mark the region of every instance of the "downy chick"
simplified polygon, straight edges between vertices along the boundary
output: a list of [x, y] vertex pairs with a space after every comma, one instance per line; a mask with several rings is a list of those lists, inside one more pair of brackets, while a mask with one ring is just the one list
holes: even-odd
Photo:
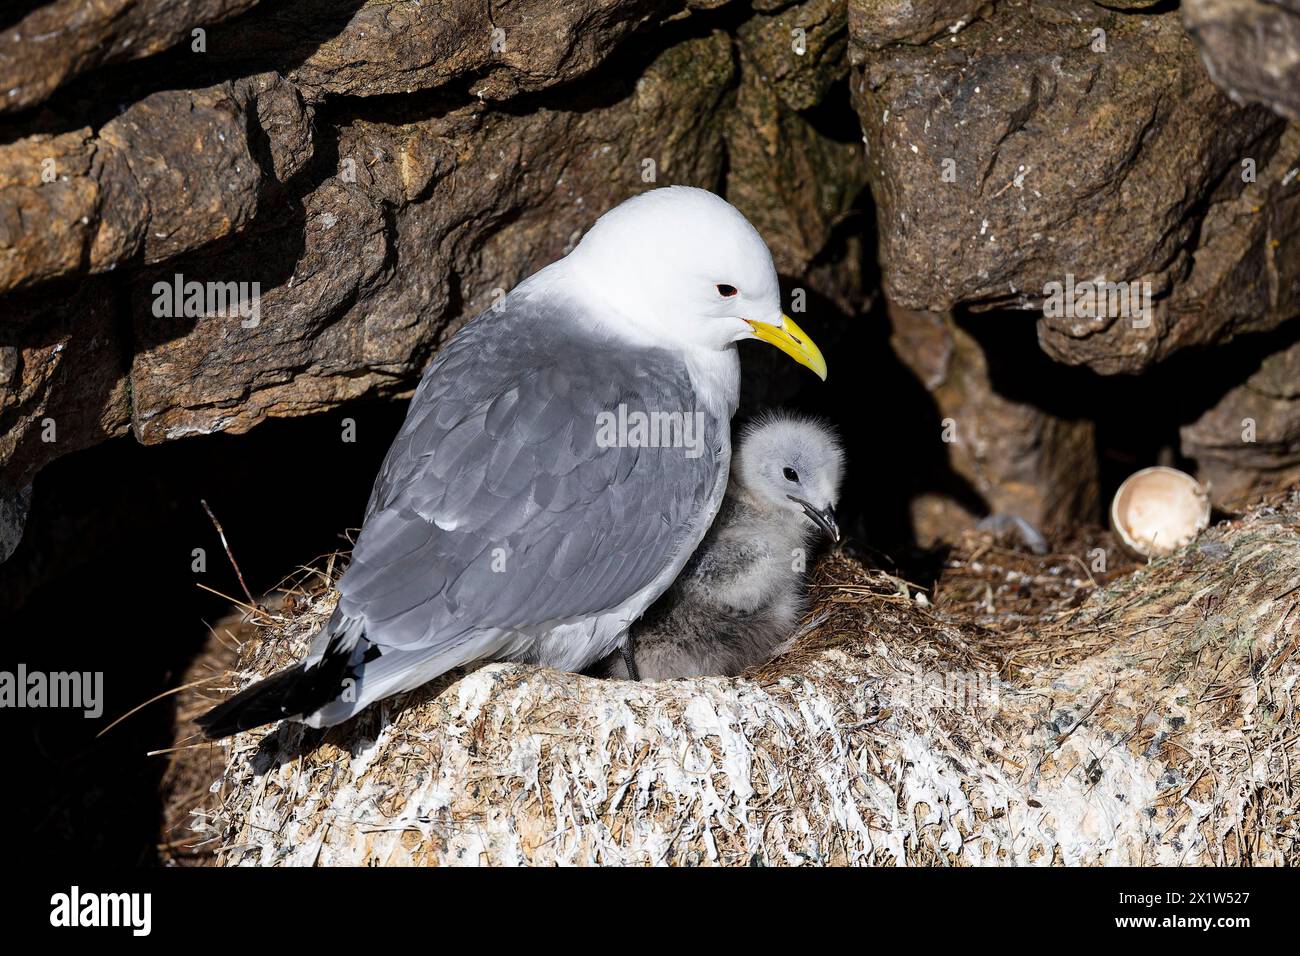
[[[732, 676], [769, 658], [789, 638], [807, 606], [805, 571], [818, 535], [840, 540], [834, 512], [843, 471], [843, 451], [835, 434], [821, 422], [784, 413], [769, 413], [749, 425], [740, 436], [723, 505], [707, 534], [670, 589], [653, 604], [631, 631], [630, 652], [610, 654], [595, 670], [604, 676], [650, 680], [709, 675]], [[637, 672], [631, 674], [626, 660], [630, 654]]]

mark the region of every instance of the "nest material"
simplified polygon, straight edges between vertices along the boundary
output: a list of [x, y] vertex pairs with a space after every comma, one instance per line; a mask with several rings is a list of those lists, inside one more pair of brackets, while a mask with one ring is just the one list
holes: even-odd
[[[1296, 723], [1300, 605], [1300, 493], [1208, 530], [1188, 548], [1128, 573], [1098, 578], [1076, 552], [1036, 559], [973, 537], [957, 546], [932, 601], [924, 604], [908, 584], [837, 554], [820, 563], [811, 622], [790, 652], [743, 677], [637, 684], [497, 663], [377, 705], [352, 723], [323, 733], [290, 723], [211, 746], [224, 762], [218, 784], [193, 811], [194, 847], [224, 865], [513, 863], [680, 864], [1279, 864], [1300, 862], [1300, 746]], [[299, 596], [242, 646], [236, 686], [295, 660], [332, 609], [334, 594], [323, 587]]]

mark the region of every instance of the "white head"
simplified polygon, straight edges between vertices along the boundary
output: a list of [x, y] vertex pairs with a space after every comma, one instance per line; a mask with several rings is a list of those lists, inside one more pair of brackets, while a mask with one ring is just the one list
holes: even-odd
[[738, 210], [708, 190], [679, 186], [648, 190], [603, 214], [564, 261], [567, 274], [575, 278], [584, 295], [597, 301], [618, 329], [631, 338], [677, 349], [725, 350], [741, 339], [758, 338], [772, 343], [825, 379], [825, 362], [813, 342], [782, 312], [778, 282], [772, 257], [758, 232]]
[[732, 466], [732, 474], [738, 486], [752, 497], [759, 506], [777, 510], [793, 519], [806, 519], [834, 540], [840, 540], [834, 512], [838, 499], [844, 464], [843, 449], [834, 431], [823, 422], [782, 412], [772, 412], [757, 418], [742, 431]]

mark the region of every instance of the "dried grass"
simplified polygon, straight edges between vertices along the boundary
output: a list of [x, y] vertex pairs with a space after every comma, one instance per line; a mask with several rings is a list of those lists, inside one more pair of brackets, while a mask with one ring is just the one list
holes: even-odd
[[[491, 665], [376, 706], [351, 724], [323, 733], [292, 725], [249, 733], [205, 751], [222, 765], [215, 793], [189, 785], [170, 816], [190, 810], [197, 844], [220, 864], [662, 863], [777, 864], [1279, 864], [1300, 862], [1300, 737], [1295, 720], [1300, 668], [1300, 494], [1294, 493], [1211, 529], [1180, 553], [1129, 571], [1111, 547], [1106, 575], [1077, 560], [1107, 541], [1097, 531], [1042, 559], [1006, 548], [984, 535], [962, 539], [926, 604], [907, 583], [838, 554], [818, 566], [811, 622], [790, 652], [739, 678], [632, 684], [507, 664]], [[325, 585], [301, 589], [243, 644], [232, 687], [291, 662], [332, 608], [334, 596]]]

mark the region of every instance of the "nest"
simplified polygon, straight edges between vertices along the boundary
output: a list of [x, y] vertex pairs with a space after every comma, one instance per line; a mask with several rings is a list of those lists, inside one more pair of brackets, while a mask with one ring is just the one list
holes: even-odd
[[[220, 772], [169, 811], [169, 820], [188, 818], [192, 836], [175, 858], [228, 865], [623, 864], [1292, 864], [1300, 862], [1300, 735], [1296, 728], [1300, 586], [1300, 494], [1293, 493], [1210, 529], [1175, 555], [1132, 569], [1100, 532], [1040, 558], [974, 533], [953, 547], [944, 573], [929, 593], [844, 554], [830, 555], [815, 570], [813, 610], [791, 651], [743, 676], [636, 684], [510, 664], [492, 664], [376, 705], [353, 722], [322, 733], [290, 723], [179, 751], [177, 766], [212, 759]], [[259, 614], [234, 663], [230, 691], [293, 661], [333, 608], [334, 594], [326, 577], [291, 591], [279, 610]], [[1096, 572], [1088, 557], [1102, 548], [1110, 571]], [[205, 688], [192, 710], [220, 698]]]

